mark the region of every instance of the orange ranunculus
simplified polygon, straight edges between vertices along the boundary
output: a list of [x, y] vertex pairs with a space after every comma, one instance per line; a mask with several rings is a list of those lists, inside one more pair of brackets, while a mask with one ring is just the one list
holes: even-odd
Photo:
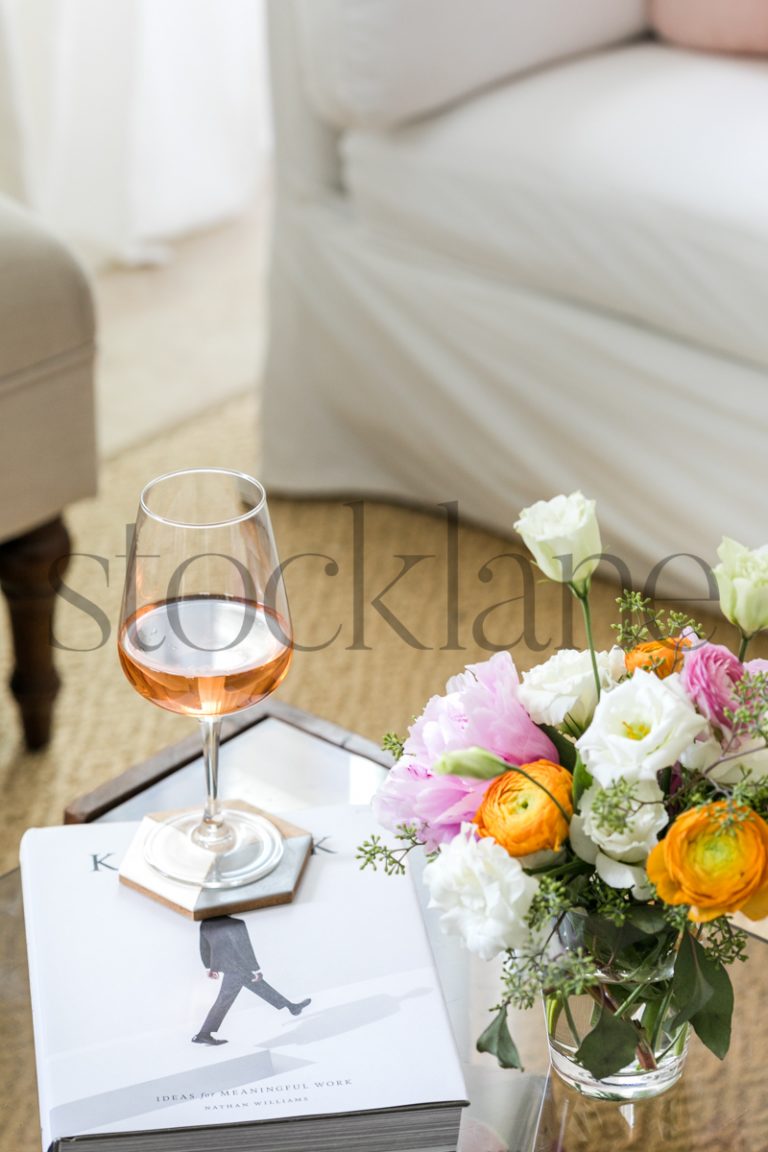
[[645, 642], [639, 644], [626, 653], [625, 659], [627, 672], [631, 674], [638, 669], [653, 672], [658, 678], [662, 679], [682, 669], [684, 649], [690, 647], [692, 642], [688, 637], [679, 636]]
[[495, 778], [488, 788], [475, 816], [475, 822], [481, 836], [490, 836], [512, 856], [519, 857], [547, 849], [558, 850], [568, 835], [569, 822], [573, 813], [572, 776], [564, 767], [545, 759], [541, 759], [510, 770]]
[[690, 905], [689, 919], [705, 923], [727, 913], [740, 911], [753, 920], [768, 916], [768, 823], [749, 808], [734, 809], [723, 800], [686, 811], [674, 822], [664, 840], [655, 846], [647, 859], [647, 873], [661, 900], [672, 905]]

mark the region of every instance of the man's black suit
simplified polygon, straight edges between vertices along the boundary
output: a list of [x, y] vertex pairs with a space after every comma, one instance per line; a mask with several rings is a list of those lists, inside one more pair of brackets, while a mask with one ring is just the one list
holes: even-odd
[[242, 988], [246, 988], [278, 1009], [296, 1007], [261, 977], [254, 978], [260, 971], [253, 949], [245, 922], [234, 917], [221, 917], [202, 921], [200, 927], [200, 951], [203, 964], [209, 971], [221, 973], [222, 981], [218, 997], [211, 1008], [201, 1029], [202, 1036], [218, 1031], [226, 1015]]

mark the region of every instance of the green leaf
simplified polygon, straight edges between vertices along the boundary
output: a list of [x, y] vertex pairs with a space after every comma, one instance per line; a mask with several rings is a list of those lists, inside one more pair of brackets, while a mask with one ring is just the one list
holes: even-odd
[[572, 741], [551, 724], [539, 724], [539, 728], [551, 741], [557, 750], [560, 764], [573, 774], [578, 757], [577, 749]]
[[507, 1022], [507, 1005], [503, 1004], [492, 1022], [477, 1040], [476, 1047], [479, 1052], [486, 1052], [495, 1056], [500, 1066], [506, 1069], [512, 1068], [522, 1070], [523, 1068], [517, 1048], [510, 1034]]
[[638, 1040], [638, 1030], [630, 1023], [618, 1017], [603, 1004], [598, 1022], [594, 1028], [584, 1039], [576, 1053], [576, 1058], [595, 1078], [603, 1078], [617, 1072], [633, 1060]]
[[729, 1049], [731, 1032], [731, 1023], [734, 1003], [733, 990], [727, 971], [721, 962], [710, 957], [702, 945], [691, 937], [691, 945], [698, 964], [711, 991], [703, 1006], [690, 1016], [690, 1021], [700, 1040], [722, 1061]]
[[709, 978], [709, 969], [712, 965], [704, 950], [686, 929], [683, 935], [675, 962], [672, 984], [672, 1003], [678, 1011], [672, 1023], [673, 1030], [686, 1021], [693, 1022], [693, 1018], [703, 1009], [715, 993]]
[[577, 754], [573, 773], [574, 785], [573, 783], [574, 804], [577, 806], [583, 794], [593, 784], [593, 778], [590, 774]]
[[657, 936], [670, 934], [670, 927], [663, 913], [657, 908], [647, 905], [639, 905], [631, 907], [627, 914], [627, 921], [645, 935]]

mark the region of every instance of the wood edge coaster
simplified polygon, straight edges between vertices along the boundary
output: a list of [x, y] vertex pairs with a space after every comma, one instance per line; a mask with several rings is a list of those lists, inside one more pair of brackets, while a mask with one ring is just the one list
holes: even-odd
[[184, 809], [148, 814], [142, 821], [139, 829], [120, 866], [119, 879], [121, 884], [194, 921], [290, 903], [294, 899], [313, 847], [312, 836], [308, 831], [288, 821], [241, 801], [231, 801], [229, 807], [252, 812], [267, 818], [279, 829], [285, 841], [285, 855], [273, 872], [259, 880], [239, 887], [224, 889], [205, 889], [194, 884], [176, 882], [155, 871], [143, 858], [143, 843], [152, 826], [181, 813]]

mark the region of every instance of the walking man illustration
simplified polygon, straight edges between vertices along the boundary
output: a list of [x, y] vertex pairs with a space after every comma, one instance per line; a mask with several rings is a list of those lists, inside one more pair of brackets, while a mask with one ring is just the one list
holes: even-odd
[[221, 978], [221, 988], [200, 1030], [191, 1040], [195, 1043], [217, 1046], [228, 1042], [222, 1038], [216, 1038], [211, 1034], [218, 1031], [225, 1017], [241, 990], [245, 988], [259, 996], [277, 1009], [287, 1008], [292, 1015], [297, 1016], [311, 1003], [310, 997], [293, 1004], [264, 979], [253, 949], [245, 922], [235, 917], [225, 916], [201, 921], [200, 927], [200, 950], [202, 961], [212, 979]]

